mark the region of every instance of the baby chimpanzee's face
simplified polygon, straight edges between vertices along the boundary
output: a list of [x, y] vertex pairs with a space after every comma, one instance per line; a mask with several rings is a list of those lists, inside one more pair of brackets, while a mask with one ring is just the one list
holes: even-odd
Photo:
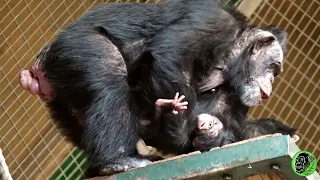
[[212, 148], [219, 147], [223, 141], [226, 134], [223, 129], [223, 125], [221, 121], [216, 117], [208, 114], [200, 114], [197, 118], [198, 125], [196, 138], [193, 141], [193, 145], [196, 150], [204, 151], [208, 150]]
[[203, 134], [209, 134], [207, 135], [213, 138], [218, 136], [219, 135], [219, 131], [223, 128], [223, 124], [221, 122], [217, 117], [209, 115], [210, 114], [200, 114], [197, 118], [198, 124], [198, 128], [200, 133]]

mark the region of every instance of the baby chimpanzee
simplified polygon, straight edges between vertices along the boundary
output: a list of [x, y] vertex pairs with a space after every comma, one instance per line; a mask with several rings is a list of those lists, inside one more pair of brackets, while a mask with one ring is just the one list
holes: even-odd
[[[220, 147], [235, 142], [239, 141], [240, 127], [248, 112], [248, 106], [244, 105], [234, 91], [229, 85], [221, 85], [215, 89], [215, 91], [206, 92], [197, 97], [194, 110], [190, 111], [189, 106], [190, 102], [182, 102], [184, 96], [179, 97], [177, 93], [174, 99], [159, 99], [156, 101], [154, 115], [149, 115], [148, 121], [144, 120], [141, 124], [141, 131], [140, 136], [148, 146], [152, 146], [160, 151], [164, 154], [182, 154], [191, 152], [197, 150], [203, 151], [215, 147]], [[175, 112], [178, 110], [185, 110], [187, 105], [190, 113], [190, 116], [182, 116], [185, 114]]]
[[[207, 98], [208, 104], [202, 103], [201, 99], [197, 101], [196, 109], [189, 119], [184, 119], [179, 115], [178, 110], [186, 110], [187, 108], [188, 102], [182, 102], [185, 97], [184, 95], [180, 96], [178, 92], [173, 99], [158, 99], [155, 104], [155, 111], [154, 118], [150, 120], [145, 120], [141, 121], [141, 130], [140, 137], [144, 140], [147, 145], [157, 147], [161, 146], [161, 152], [165, 154], [170, 153], [178, 153], [178, 154], [191, 152], [197, 150], [204, 151], [215, 147], [219, 147], [228, 144], [239, 141], [240, 127], [240, 121], [227, 119], [232, 116], [223, 116], [217, 111], [218, 107], [216, 103], [210, 99]], [[170, 149], [170, 145], [169, 141], [164, 141], [164, 139], [172, 137], [173, 135], [178, 143], [179, 139], [181, 144], [181, 149]], [[168, 118], [170, 119], [176, 119], [175, 123], [171, 122], [171, 126], [168, 126], [169, 123], [165, 123], [167, 116], [176, 116], [176, 118]], [[222, 103], [221, 99], [220, 101], [215, 101]], [[216, 106], [216, 110], [212, 109]]]
[[[125, 171], [131, 168], [146, 166], [150, 162], [136, 153], [136, 144], [139, 139], [138, 132], [140, 118], [151, 119], [146, 116], [142, 116], [144, 110], [149, 111], [154, 111], [153, 105], [158, 98], [172, 98], [177, 91], [184, 94], [189, 103], [188, 110], [178, 114], [185, 115], [183, 119], [190, 119], [189, 114], [194, 112], [193, 103], [201, 93], [205, 93], [227, 82], [236, 92], [243, 103], [249, 106], [260, 104], [263, 99], [270, 98], [274, 76], [282, 72], [284, 59], [283, 50], [286, 40], [286, 34], [283, 30], [274, 27], [261, 29], [247, 24], [245, 16], [232, 7], [226, 7], [214, 0], [170, 0], [160, 4], [126, 3], [109, 3], [103, 4], [93, 9], [58, 33], [55, 39], [41, 51], [44, 57], [38, 58], [40, 62], [39, 71], [33, 74], [28, 71], [21, 72], [20, 82], [24, 90], [31, 90], [33, 94], [44, 93], [44, 99], [48, 101], [47, 105], [53, 120], [57, 123], [64, 135], [75, 145], [87, 152], [89, 163], [98, 168], [113, 168], [120, 171]], [[189, 123], [180, 126], [163, 118], [166, 131], [169, 138], [156, 137], [160, 143], [164, 143], [164, 151], [184, 152], [188, 150], [193, 129], [179, 130], [188, 127]], [[131, 71], [133, 63], [144, 66], [149, 70], [140, 77], [138, 71]], [[53, 93], [43, 91], [41, 79], [51, 84]], [[142, 88], [133, 93], [130, 87], [135, 85], [135, 81], [128, 83], [133, 77]], [[35, 78], [36, 74], [40, 80], [38, 85]], [[178, 130], [178, 134], [172, 133]]]
[[[197, 114], [189, 120], [178, 119], [176, 120], [181, 121], [181, 123], [189, 121], [190, 124], [187, 125], [187, 129], [192, 130], [192, 132], [190, 136], [193, 140], [193, 145], [196, 150], [203, 150], [202, 147], [207, 148], [205, 149], [231, 143], [223, 142], [228, 140], [225, 138], [229, 132], [226, 123], [224, 125], [219, 119], [223, 119], [223, 115], [219, 118], [205, 113], [200, 113], [202, 114]], [[153, 120], [141, 120], [141, 132], [140, 136], [146, 141], [153, 138], [158, 135], [159, 131], [166, 130], [161, 128], [163, 119], [166, 114], [171, 113], [174, 115], [178, 115], [178, 110], [187, 110], [188, 101], [181, 102], [186, 97], [183, 95], [179, 97], [179, 93], [176, 93], [174, 99], [158, 99], [155, 103], [155, 108], [156, 108]], [[208, 139], [210, 142], [208, 145]], [[203, 145], [206, 143], [207, 145]]]
[[[273, 119], [265, 118], [254, 120], [245, 120], [238, 117], [242, 116], [231, 115], [225, 111], [223, 116], [217, 109], [223, 109], [216, 104], [214, 106], [216, 110], [212, 109], [212, 101], [210, 101], [211, 107], [205, 104], [206, 102], [201, 99], [197, 102], [197, 109], [192, 118], [188, 119], [181, 119], [180, 117], [176, 118], [177, 124], [181, 123], [181, 126], [169, 127], [163, 125], [162, 121], [165, 121], [165, 116], [169, 114], [177, 116], [179, 115], [178, 110], [183, 110], [187, 109], [188, 102], [182, 102], [185, 97], [184, 95], [180, 96], [178, 92], [174, 98], [175, 99], [158, 99], [155, 104], [156, 111], [155, 109], [154, 119], [141, 121], [141, 136], [147, 144], [154, 144], [159, 145], [164, 144], [169, 141], [155, 141], [155, 137], [169, 138], [171, 134], [187, 134], [190, 132], [188, 137], [189, 148], [185, 149], [185, 153], [197, 150], [202, 151], [206, 151], [216, 147], [221, 147], [221, 146], [239, 141], [269, 134], [280, 133], [284, 135], [290, 135], [295, 143], [300, 138], [296, 134], [296, 129], [290, 127], [285, 125], [279, 121]], [[216, 103], [220, 103], [221, 107], [224, 97], [220, 95]], [[181, 136], [181, 142], [186, 141], [185, 136]], [[225, 110], [231, 110], [223, 106]], [[210, 95], [214, 97], [218, 95]]]

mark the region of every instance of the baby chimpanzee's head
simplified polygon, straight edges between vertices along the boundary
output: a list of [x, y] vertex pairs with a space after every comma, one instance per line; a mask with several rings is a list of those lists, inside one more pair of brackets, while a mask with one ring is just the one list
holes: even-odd
[[228, 131], [228, 127], [218, 118], [209, 114], [204, 114], [197, 115], [197, 121], [198, 125], [196, 133], [196, 137], [193, 141], [193, 145], [196, 150], [202, 151], [206, 151], [212, 148], [219, 147], [224, 146], [222, 145], [228, 144], [227, 141], [229, 141], [229, 135], [231, 135]]

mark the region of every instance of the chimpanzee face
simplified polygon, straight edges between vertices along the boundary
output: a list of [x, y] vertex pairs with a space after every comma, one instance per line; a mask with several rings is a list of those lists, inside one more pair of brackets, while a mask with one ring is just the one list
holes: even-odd
[[197, 118], [198, 124], [198, 128], [200, 133], [207, 134], [211, 137], [214, 138], [218, 136], [219, 135], [219, 131], [223, 128], [223, 125], [219, 119], [214, 116], [212, 116], [208, 114], [200, 114]]
[[244, 105], [251, 107], [260, 104], [263, 99], [268, 99], [272, 92], [272, 86], [275, 77], [283, 71], [284, 51], [286, 48], [286, 32], [279, 28], [269, 26], [262, 29], [250, 26], [249, 26], [243, 31], [237, 31], [234, 37], [233, 45], [229, 51], [222, 56], [220, 61], [216, 62], [215, 66], [210, 73], [210, 77], [203, 80], [198, 84], [199, 92], [204, 92], [215, 89], [215, 88], [224, 83], [228, 83], [235, 91]]
[[250, 106], [259, 105], [262, 101], [262, 99], [268, 99], [272, 92], [272, 86], [275, 77], [283, 71], [283, 62], [284, 58], [283, 51], [283, 43], [280, 42], [274, 34], [268, 31], [263, 30], [255, 28], [243, 33], [242, 37], [238, 39], [234, 53], [238, 57], [233, 61], [239, 61], [230, 64], [231, 74], [231, 84], [235, 89], [239, 95], [241, 100], [245, 105]]
[[208, 114], [199, 114], [201, 115], [197, 116], [198, 128], [197, 135], [193, 142], [193, 146], [194, 146], [196, 150], [200, 150], [201, 151], [210, 149], [215, 147], [219, 147], [224, 139], [225, 135], [225, 133], [223, 130], [223, 125], [221, 121], [216, 117]]

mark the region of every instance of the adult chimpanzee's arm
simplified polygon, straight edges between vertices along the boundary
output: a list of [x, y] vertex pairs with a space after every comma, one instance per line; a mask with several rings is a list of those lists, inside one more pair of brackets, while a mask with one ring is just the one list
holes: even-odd
[[[191, 130], [189, 121], [192, 114], [196, 99], [195, 93], [192, 87], [187, 84], [179, 83], [180, 78], [174, 76], [181, 76], [177, 73], [168, 71], [157, 75], [158, 70], [153, 70], [156, 68], [154, 65], [155, 60], [150, 51], [145, 51], [136, 62], [131, 65], [128, 69], [128, 80], [133, 97], [137, 99], [138, 106], [142, 108], [147, 115], [142, 118], [146, 120], [140, 121], [142, 131], [140, 136], [146, 143], [148, 145], [158, 148], [162, 151], [173, 153], [178, 153], [184, 151], [185, 146], [189, 144], [189, 135]], [[176, 92], [184, 94], [188, 103], [188, 109], [192, 109], [189, 111], [185, 110], [177, 115], [171, 113], [172, 111], [172, 105], [170, 105], [169, 110], [166, 107], [162, 108], [151, 108], [158, 102], [159, 98], [171, 99]], [[170, 80], [166, 77], [173, 77], [173, 80]], [[174, 92], [174, 89], [179, 89], [179, 91]], [[179, 67], [177, 71], [180, 71]]]
[[[223, 64], [222, 54], [233, 44], [238, 28], [234, 19], [217, 14], [214, 20], [209, 17], [206, 22], [197, 22], [193, 19], [183, 20], [167, 28], [153, 38], [147, 49], [151, 54], [148, 59], [152, 60], [150, 70], [150, 77], [153, 93], [159, 98], [168, 98], [167, 96], [172, 97], [175, 92], [180, 92], [186, 95], [187, 100], [189, 101], [188, 96], [189, 93], [198, 92], [200, 88], [203, 91], [214, 88], [217, 84], [216, 81], [223, 83], [219, 79], [222, 75], [213, 71], [216, 68], [220, 68], [221, 64]], [[221, 24], [225, 23], [226, 27], [222, 30], [221, 27], [214, 27]], [[198, 87], [198, 84], [205, 87], [207, 88]], [[188, 92], [182, 92], [182, 90], [188, 90]]]
[[[211, 88], [215, 88], [216, 82], [223, 83], [219, 80], [221, 74], [212, 72], [215, 67], [222, 65], [218, 62], [225, 60], [221, 58], [233, 43], [240, 28], [240, 23], [228, 12], [220, 7], [215, 1], [201, 0], [197, 1], [187, 0], [181, 0], [179, 1], [173, 1], [162, 3], [154, 16], [154, 21], [152, 24], [160, 26], [156, 34], [149, 38], [145, 43], [144, 53], [133, 63], [140, 64], [144, 64], [147, 70], [143, 73], [135, 71], [136, 73], [140, 73], [139, 81], [145, 81], [141, 83], [142, 85], [142, 97], [147, 104], [147, 110], [158, 98], [172, 98], [176, 92], [186, 95], [186, 99], [189, 103], [192, 95], [200, 89], [204, 91]], [[134, 71], [128, 75], [129, 80], [134, 72]], [[190, 107], [187, 112], [194, 110]], [[207, 88], [198, 87], [198, 84]], [[127, 67], [129, 72], [131, 67]], [[216, 79], [214, 75], [219, 76]]]
[[[161, 118], [162, 124], [161, 130], [163, 131], [162, 135], [166, 137], [166, 139], [162, 138], [162, 141], [166, 141], [169, 144], [174, 144], [174, 147], [185, 147], [190, 141], [189, 137], [190, 131], [194, 130], [192, 125], [194, 106], [196, 99], [197, 86], [195, 86], [195, 81], [194, 76], [201, 76], [197, 70], [203, 70], [201, 69], [195, 69], [195, 64], [198, 63], [198, 67], [201, 66], [211, 59], [205, 59], [208, 51], [202, 52], [204, 50], [208, 50], [212, 47], [209, 42], [211, 42], [203, 36], [210, 36], [210, 34], [198, 31], [198, 35], [196, 39], [192, 39], [188, 35], [193, 31], [186, 32], [178, 26], [170, 27], [162, 34], [155, 37], [146, 52], [136, 62], [136, 66], [133, 65], [131, 70], [129, 70], [129, 84], [133, 86], [135, 90], [138, 90], [135, 96], [141, 99], [145, 102], [144, 109], [150, 110], [150, 106], [159, 98], [171, 98], [177, 91], [185, 95], [186, 99], [189, 103], [188, 110], [183, 112], [177, 116], [175, 116], [168, 114]], [[203, 38], [203, 42], [208, 43], [207, 47], [197, 46], [197, 38], [199, 39]], [[187, 43], [188, 37], [193, 43]], [[176, 34], [172, 36], [171, 32]], [[208, 71], [206, 75], [211, 73]], [[182, 33], [175, 33], [179, 31]], [[155, 142], [147, 141], [151, 143]]]
[[[175, 11], [171, 11], [169, 7], [164, 6], [162, 15], [158, 19], [166, 17], [170, 18], [171, 12], [176, 12], [180, 18], [178, 18], [147, 41], [145, 51], [135, 63], [140, 68], [137, 72], [129, 67], [129, 72], [128, 77], [130, 86], [133, 85], [133, 91], [138, 92], [133, 94], [142, 102], [137, 105], [144, 110], [149, 110], [154, 111], [153, 106], [157, 99], [162, 98], [172, 98], [177, 91], [185, 95], [186, 99], [189, 103], [188, 110], [183, 112], [177, 116], [169, 114], [163, 119], [163, 130], [170, 143], [174, 143], [179, 146], [189, 141], [188, 135], [189, 131], [188, 125], [190, 124], [187, 120], [191, 119], [194, 108], [194, 102], [197, 100], [196, 93], [200, 91], [205, 91], [211, 88], [215, 88], [217, 79], [212, 74], [212, 70], [221, 64], [217, 63], [223, 61], [222, 56], [225, 52], [233, 43], [239, 28], [235, 19], [225, 11], [210, 4], [214, 1], [184, 1], [188, 4], [193, 3], [198, 3], [192, 6], [182, 4]], [[203, 4], [208, 2], [208, 6]], [[136, 78], [136, 82], [131, 80]], [[224, 23], [224, 27], [220, 26]], [[218, 84], [223, 82], [220, 80]]]
[[242, 139], [247, 139], [254, 138], [260, 136], [277, 133], [280, 133], [284, 135], [290, 135], [293, 141], [295, 142], [299, 140], [299, 136], [296, 133], [296, 129], [286, 125], [281, 122], [281, 121], [273, 119], [267, 118], [259, 118], [261, 119], [253, 120], [248, 120], [243, 122], [241, 135]]

